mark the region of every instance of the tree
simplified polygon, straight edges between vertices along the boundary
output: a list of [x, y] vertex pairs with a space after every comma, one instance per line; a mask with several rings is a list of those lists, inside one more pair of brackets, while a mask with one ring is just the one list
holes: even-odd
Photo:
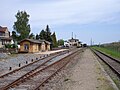
[[19, 41], [23, 39], [28, 38], [31, 30], [30, 31], [30, 26], [29, 22], [28, 24], [29, 20], [28, 18], [31, 17], [24, 11], [18, 11], [16, 15], [15, 16], [17, 20], [18, 21], [14, 22], [13, 28], [16, 32], [17, 36], [18, 34], [18, 39]]
[[64, 45], [64, 41], [65, 40], [61, 39], [59, 40], [58, 41], [58, 45], [60, 46]]
[[57, 46], [57, 41], [55, 32], [51, 35], [52, 39], [53, 47], [57, 47], [58, 45]]
[[46, 34], [45, 40], [51, 42], [52, 42], [51, 34], [49, 26], [47, 25], [45, 30]]
[[41, 39], [44, 39], [45, 41], [46, 37], [46, 32], [43, 30], [42, 30], [39, 35], [40, 40]]
[[12, 31], [12, 37], [14, 42], [17, 41], [17, 37], [19, 36], [17, 36], [15, 31]]
[[32, 32], [29, 36], [29, 39], [35, 39], [35, 36]]
[[36, 34], [36, 40], [39, 40], [39, 36], [40, 35]]

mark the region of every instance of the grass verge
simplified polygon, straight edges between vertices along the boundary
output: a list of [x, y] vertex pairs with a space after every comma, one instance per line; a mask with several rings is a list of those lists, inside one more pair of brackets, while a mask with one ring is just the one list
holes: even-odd
[[116, 50], [111, 50], [106, 48], [100, 47], [95, 47], [97, 46], [91, 48], [98, 50], [99, 50], [115, 58], [116, 58], [120, 59], [120, 52], [114, 51]]

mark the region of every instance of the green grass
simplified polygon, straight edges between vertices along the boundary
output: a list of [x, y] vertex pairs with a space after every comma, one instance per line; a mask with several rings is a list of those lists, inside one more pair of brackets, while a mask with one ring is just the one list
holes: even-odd
[[103, 47], [98, 47], [96, 46], [91, 48], [98, 50], [99, 50], [115, 58], [116, 58], [120, 59], [120, 52], [113, 50], [108, 49]]

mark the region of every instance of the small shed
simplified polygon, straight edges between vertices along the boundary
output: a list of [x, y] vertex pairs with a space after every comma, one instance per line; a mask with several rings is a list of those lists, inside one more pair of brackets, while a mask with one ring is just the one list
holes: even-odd
[[49, 51], [50, 49], [50, 45], [51, 43], [45, 40], [39, 40], [29, 39], [25, 39], [21, 41], [20, 42], [20, 52], [28, 52], [33, 53], [43, 51]]

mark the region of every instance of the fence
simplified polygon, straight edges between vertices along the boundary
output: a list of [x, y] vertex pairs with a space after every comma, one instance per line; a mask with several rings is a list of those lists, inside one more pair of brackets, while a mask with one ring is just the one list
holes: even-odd
[[0, 53], [17, 53], [19, 51], [16, 49], [0, 49]]

